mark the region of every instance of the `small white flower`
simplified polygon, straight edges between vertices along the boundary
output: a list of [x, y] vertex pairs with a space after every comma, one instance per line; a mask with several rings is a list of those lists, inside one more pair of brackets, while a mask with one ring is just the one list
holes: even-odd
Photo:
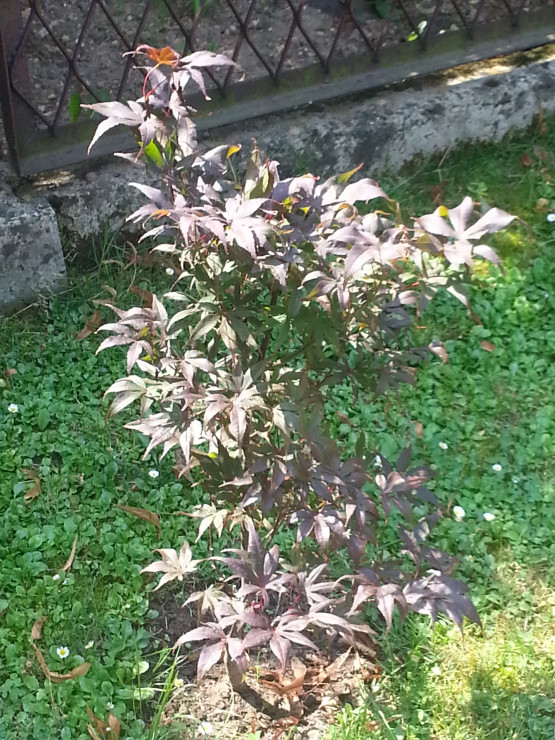
[[517, 476], [513, 476], [512, 481], [515, 485], [519, 483], [519, 478]]
[[60, 579], [60, 575], [61, 574], [57, 573], [51, 577], [54, 579], [52, 580], [56, 581]]
[[382, 466], [381, 456], [378, 453], [375, 457], [374, 462], [374, 467], [381, 468]]
[[91, 649], [94, 645], [94, 640], [90, 640], [85, 646], [85, 649]]
[[465, 559], [470, 562], [473, 560], [473, 556], [469, 554], [470, 555], [465, 556]]
[[555, 213], [549, 213], [546, 218], [547, 221], [551, 223], [555, 222]]
[[177, 677], [174, 681], [174, 688], [179, 688], [183, 687], [184, 683], [182, 679], [178, 678]]
[[213, 734], [214, 730], [213, 726], [210, 722], [206, 721], [207, 722], [201, 722], [197, 729], [197, 736], [207, 736]]
[[8, 407], [8, 412], [12, 413], [13, 414], [18, 413], [19, 409], [18, 405], [15, 403], [11, 403]]
[[156, 479], [158, 478], [160, 474], [158, 470], [153, 469], [151, 470], [150, 470], [148, 474], [152, 479]]
[[68, 583], [68, 579], [66, 577], [62, 583], [62, 585], [66, 585]]
[[59, 647], [56, 651], [59, 658], [64, 659], [68, 657], [70, 653], [70, 652], [67, 646], [63, 647]]
[[484, 514], [483, 512], [483, 519], [488, 522], [490, 522], [494, 521], [496, 517], [495, 516], [494, 514], [489, 512], [485, 512]]
[[174, 270], [170, 267], [166, 268], [166, 271], [165, 271], [168, 276], [173, 276], [174, 274]]
[[454, 506], [452, 511], [456, 521], [460, 521], [464, 518], [466, 513], [463, 507], [459, 506]]
[[501, 472], [502, 470], [502, 466], [498, 463], [492, 465], [492, 470], [496, 472]]
[[110, 710], [114, 709], [114, 704], [110, 701], [108, 701], [106, 705], [106, 709], [109, 710]]
[[441, 675], [441, 670], [439, 666], [436, 665], [432, 667], [431, 672], [432, 675], [437, 676]]
[[443, 450], [447, 450], [448, 448], [448, 444], [442, 441], [440, 442], [439, 443], [439, 447]]

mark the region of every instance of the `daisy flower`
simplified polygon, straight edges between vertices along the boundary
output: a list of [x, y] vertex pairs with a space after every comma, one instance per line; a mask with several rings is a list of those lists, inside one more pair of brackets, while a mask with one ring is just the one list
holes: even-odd
[[65, 647], [58, 647], [56, 651], [59, 658], [64, 659], [68, 657], [70, 653], [70, 652], [67, 646], [63, 646]]
[[15, 403], [10, 403], [8, 407], [8, 412], [13, 414], [18, 413], [19, 409], [18, 405]]
[[213, 734], [214, 730], [213, 726], [210, 722], [206, 721], [205, 722], [201, 722], [197, 729], [197, 735], [202, 737], [203, 736], [207, 736]]
[[94, 645], [94, 640], [90, 640], [85, 646], [85, 649], [91, 649]]
[[439, 447], [443, 450], [447, 450], [448, 448], [448, 444], [442, 441], [440, 442], [439, 443]]
[[148, 474], [152, 479], [156, 479], [158, 478], [160, 474], [158, 470], [153, 469], [151, 470], [150, 470]]
[[483, 519], [488, 522], [490, 522], [494, 521], [496, 517], [495, 516], [494, 514], [489, 512], [485, 512], [484, 514], [483, 512]]
[[106, 709], [109, 710], [110, 710], [114, 709], [114, 704], [110, 701], [108, 701], [106, 705]]
[[502, 466], [498, 463], [492, 465], [492, 470], [495, 472], [501, 472], [502, 470]]
[[165, 271], [168, 276], [172, 276], [174, 275], [174, 271], [171, 267], [167, 267]]
[[546, 218], [547, 221], [551, 223], [555, 222], [555, 213], [549, 213]]
[[56, 581], [60, 579], [60, 575], [61, 574], [57, 573], [51, 577], [54, 579], [52, 580]]
[[462, 520], [465, 516], [465, 511], [463, 507], [459, 506], [454, 506], [452, 511], [456, 521], [462, 521]]
[[515, 485], [519, 483], [519, 478], [516, 476], [515, 475], [512, 479], [513, 484], [515, 484]]

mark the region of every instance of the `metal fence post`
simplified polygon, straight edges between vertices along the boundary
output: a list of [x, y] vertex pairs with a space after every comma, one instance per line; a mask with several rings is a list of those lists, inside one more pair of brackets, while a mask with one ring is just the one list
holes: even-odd
[[10, 157], [15, 168], [19, 171], [19, 144], [24, 136], [28, 137], [34, 131], [34, 123], [32, 113], [21, 98], [14, 91], [14, 85], [25, 94], [30, 90], [29, 74], [25, 56], [19, 53], [18, 46], [23, 31], [22, 0], [1, 0], [0, 5], [0, 101], [4, 130], [9, 150]]

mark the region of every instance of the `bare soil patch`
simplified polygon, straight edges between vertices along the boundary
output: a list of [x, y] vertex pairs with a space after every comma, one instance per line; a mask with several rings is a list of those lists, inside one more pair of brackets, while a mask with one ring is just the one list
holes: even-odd
[[[192, 740], [202, 734], [207, 737], [243, 740], [250, 733], [259, 733], [260, 740], [280, 740], [287, 737], [296, 740], [321, 740], [344, 704], [358, 705], [362, 684], [378, 677], [379, 671], [373, 646], [369, 644], [352, 647], [335, 640], [329, 644], [323, 639], [320, 653], [300, 649], [291, 662], [291, 667], [283, 677], [269, 651], [261, 651], [251, 663], [240, 693], [233, 691], [225, 666], [217, 664], [198, 685], [196, 681], [196, 662], [199, 651], [193, 648], [189, 653], [182, 651], [185, 658], [179, 669], [179, 683], [165, 709], [162, 722], [167, 727], [171, 727], [176, 740]], [[154, 634], [166, 644], [172, 644], [186, 631], [197, 625], [195, 612], [181, 607], [173, 595], [168, 595], [166, 601], [155, 606], [160, 611]]]

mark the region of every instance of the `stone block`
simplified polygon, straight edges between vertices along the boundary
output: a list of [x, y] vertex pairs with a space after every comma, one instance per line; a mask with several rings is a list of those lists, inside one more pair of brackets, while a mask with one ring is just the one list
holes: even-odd
[[49, 203], [41, 198], [25, 204], [14, 197], [7, 196], [0, 199], [0, 315], [5, 314], [57, 292], [64, 286], [66, 274], [56, 215]]
[[69, 254], [77, 254], [84, 257], [90, 255], [93, 242], [101, 243], [104, 233], [117, 233], [121, 240], [129, 238], [136, 240], [142, 232], [141, 225], [125, 221], [127, 217], [145, 203], [145, 197], [135, 188], [129, 186], [128, 182], [133, 181], [156, 185], [142, 164], [132, 165], [120, 159], [100, 166], [96, 163], [94, 169], [84, 170], [48, 172], [36, 177], [33, 182], [28, 183], [17, 189], [17, 195], [30, 203], [39, 196], [46, 198], [56, 212], [60, 231]]

